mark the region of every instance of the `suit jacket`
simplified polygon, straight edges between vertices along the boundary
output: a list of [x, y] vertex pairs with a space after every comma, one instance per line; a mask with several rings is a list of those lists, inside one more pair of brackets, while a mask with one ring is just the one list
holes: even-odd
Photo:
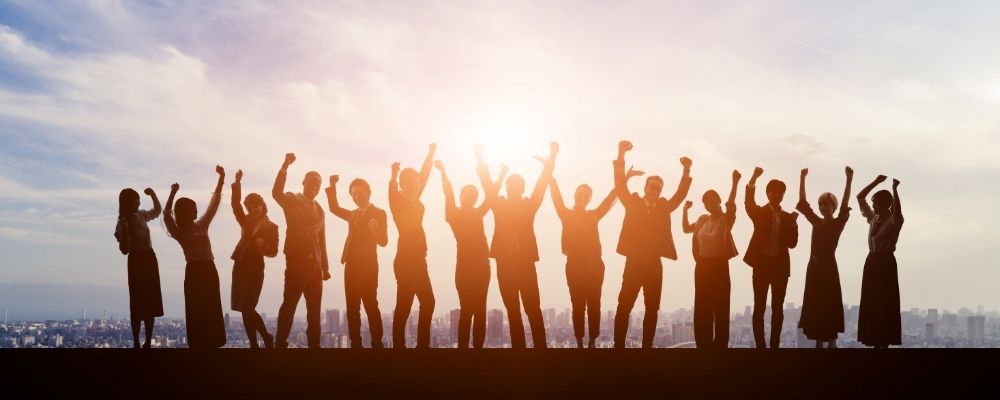
[[345, 241], [341, 259], [342, 264], [350, 263], [377, 264], [377, 252], [378, 242], [368, 225], [371, 219], [377, 220], [384, 236], [387, 231], [387, 216], [384, 210], [370, 204], [364, 211], [356, 210], [352, 211], [348, 224], [348, 235]]
[[[248, 222], [241, 222], [241, 237], [231, 257], [233, 260], [238, 261], [248, 257], [273, 257], [277, 255], [279, 240], [278, 226], [264, 216], [256, 224]], [[264, 244], [263, 252], [254, 244], [258, 238], [262, 240]]]
[[624, 164], [616, 160], [614, 166], [616, 188], [619, 192], [619, 198], [625, 209], [625, 215], [617, 247], [617, 253], [626, 256], [655, 256], [673, 260], [677, 260], [677, 254], [671, 231], [671, 213], [677, 209], [686, 197], [692, 181], [689, 175], [685, 174], [682, 178], [675, 193], [668, 199], [661, 197], [655, 201], [652, 212], [648, 211], [644, 200], [639, 194], [628, 192], [625, 179]]
[[754, 230], [743, 260], [752, 268], [759, 269], [765, 269], [784, 277], [790, 276], [790, 270], [789, 249], [797, 246], [798, 234], [798, 225], [792, 214], [784, 210], [780, 210], [777, 255], [773, 258], [763, 254], [773, 230], [772, 210], [767, 206], [758, 206], [755, 201], [755, 187], [748, 185], [745, 191], [745, 209], [754, 226]]
[[539, 258], [534, 227], [534, 222], [538, 207], [528, 198], [500, 198], [493, 205], [493, 210], [495, 221], [495, 225], [492, 243], [490, 250], [490, 257], [496, 259], [504, 259], [508, 257], [522, 258], [531, 262], [537, 262]]
[[325, 212], [315, 200], [310, 200], [301, 194], [284, 193], [284, 195], [276, 198], [284, 213], [287, 225], [284, 251], [285, 257], [301, 260], [315, 259], [323, 270], [329, 270], [325, 236]]

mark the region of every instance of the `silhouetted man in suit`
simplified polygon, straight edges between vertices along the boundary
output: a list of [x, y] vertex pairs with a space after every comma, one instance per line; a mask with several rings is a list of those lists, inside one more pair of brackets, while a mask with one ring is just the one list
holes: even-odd
[[744, 260], [753, 270], [753, 280], [754, 302], [752, 321], [754, 335], [757, 348], [767, 348], [764, 333], [764, 317], [769, 287], [772, 295], [772, 310], [770, 344], [772, 348], [779, 348], [783, 321], [783, 305], [790, 271], [789, 250], [797, 245], [798, 236], [797, 213], [784, 211], [780, 205], [787, 186], [779, 180], [770, 180], [765, 188], [768, 202], [765, 206], [757, 206], [755, 199], [756, 180], [763, 174], [763, 168], [757, 167], [746, 187], [745, 200], [746, 212], [752, 221], [754, 229]]
[[422, 224], [425, 208], [420, 198], [430, 176], [436, 145], [432, 143], [419, 173], [410, 167], [399, 171], [400, 166], [398, 162], [392, 165], [392, 177], [389, 184], [388, 198], [390, 211], [399, 233], [396, 257], [393, 264], [397, 283], [396, 306], [393, 319], [393, 348], [402, 349], [406, 347], [405, 329], [415, 295], [420, 302], [417, 333], [417, 348], [430, 348], [430, 330], [435, 301], [428, 273], [426, 260], [427, 248], [426, 237]]
[[[521, 313], [522, 302], [531, 328], [534, 348], [543, 348], [547, 346], [541, 309], [535, 264], [539, 259], [534, 229], [535, 216], [542, 203], [546, 189], [551, 178], [559, 144], [552, 142], [549, 157], [544, 159], [536, 157], [544, 164], [543, 170], [534, 188], [530, 198], [523, 198], [525, 182], [520, 175], [512, 175], [506, 179], [506, 197], [500, 197], [492, 200], [495, 225], [490, 257], [497, 260], [497, 277], [502, 299], [507, 310], [512, 348], [526, 348], [525, 336]], [[480, 156], [477, 167], [482, 175], [488, 176], [485, 163]]]
[[672, 237], [670, 214], [683, 203], [692, 182], [690, 175], [691, 160], [686, 157], [680, 159], [683, 169], [683, 175], [674, 194], [668, 199], [661, 197], [663, 181], [659, 176], [651, 176], [646, 179], [643, 196], [629, 192], [626, 181], [635, 176], [640, 176], [644, 173], [631, 168], [626, 172], [624, 168], [626, 152], [632, 149], [632, 145], [628, 140], [619, 143], [618, 159], [613, 162], [614, 168], [615, 186], [618, 197], [625, 209], [625, 216], [616, 252], [626, 257], [622, 288], [619, 295], [615, 321], [614, 339], [616, 348], [624, 348], [631, 311], [641, 288], [644, 297], [645, 313], [643, 323], [642, 348], [651, 348], [654, 340], [662, 287], [662, 258], [677, 260], [677, 254]]
[[279, 312], [275, 346], [279, 348], [285, 348], [299, 299], [305, 297], [307, 312], [307, 330], [308, 344], [310, 348], [320, 348], [320, 312], [322, 293], [322, 282], [330, 278], [325, 239], [325, 215], [321, 207], [315, 200], [321, 186], [322, 178], [317, 172], [311, 171], [306, 174], [303, 183], [303, 193], [297, 194], [284, 192], [288, 166], [295, 162], [295, 154], [288, 153], [282, 166], [278, 173], [272, 189], [272, 197], [282, 208], [287, 224], [284, 251], [286, 258], [285, 280], [283, 300]]
[[387, 219], [385, 211], [373, 205], [370, 201], [371, 190], [369, 184], [361, 179], [354, 179], [349, 186], [350, 195], [358, 208], [354, 210], [348, 210], [339, 206], [336, 188], [339, 178], [338, 174], [330, 177], [330, 186], [326, 190], [330, 211], [338, 217], [348, 222], [348, 233], [340, 262], [345, 265], [344, 279], [345, 283], [346, 315], [352, 348], [363, 348], [360, 332], [360, 309], [363, 303], [367, 315], [372, 348], [382, 348], [383, 327], [377, 300], [378, 270], [377, 246], [385, 247], [388, 241], [387, 234]]

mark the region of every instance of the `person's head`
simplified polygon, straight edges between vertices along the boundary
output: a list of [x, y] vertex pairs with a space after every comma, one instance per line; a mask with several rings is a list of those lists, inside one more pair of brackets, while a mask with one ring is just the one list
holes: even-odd
[[419, 174], [414, 168], [405, 168], [400, 172], [399, 179], [399, 184], [400, 190], [405, 197], [412, 198], [416, 198], [419, 190]]
[[873, 211], [878, 215], [887, 215], [891, 213], [891, 206], [893, 201], [893, 197], [892, 193], [887, 190], [880, 190], [873, 195], [872, 199]]
[[318, 194], [320, 190], [322, 183], [322, 177], [318, 172], [314, 171], [309, 171], [305, 176], [302, 183], [303, 185], [303, 195], [308, 198], [311, 199], [315, 198]]
[[513, 174], [508, 177], [506, 181], [506, 193], [508, 198], [513, 199], [517, 199], [522, 197], [524, 192], [525, 183], [524, 178], [517, 174]]
[[364, 207], [369, 204], [371, 192], [370, 185], [365, 180], [358, 178], [352, 181], [349, 186], [349, 192], [352, 199], [358, 207]]
[[781, 181], [776, 179], [771, 179], [766, 186], [766, 193], [768, 200], [768, 204], [775, 206], [779, 206], [784, 196], [786, 189], [785, 183]]
[[574, 207], [580, 209], [585, 208], [589, 203], [591, 201], [593, 192], [590, 186], [586, 184], [580, 184], [577, 188], [574, 194], [574, 198], [575, 202]]
[[197, 207], [195, 202], [189, 198], [185, 197], [181, 197], [175, 202], [174, 210], [175, 220], [179, 226], [184, 226], [192, 224], [197, 216]]
[[120, 190], [119, 199], [119, 216], [137, 212], [141, 201], [139, 195], [134, 189], [128, 188]]
[[827, 192], [820, 195], [818, 201], [818, 205], [821, 215], [825, 218], [833, 218], [833, 217], [838, 205], [838, 201], [836, 196], [831, 193]]
[[475, 186], [471, 185], [466, 185], [461, 188], [460, 194], [460, 203], [461, 207], [465, 208], [469, 208], [474, 207], [476, 202], [478, 198], [478, 192]]
[[722, 215], [721, 199], [720, 195], [714, 190], [707, 190], [703, 195], [702, 199], [704, 208], [712, 215]]
[[244, 205], [250, 218], [258, 218], [267, 215], [267, 207], [262, 197], [256, 193], [250, 193], [245, 198]]
[[656, 175], [650, 175], [646, 180], [644, 191], [644, 197], [654, 199], [659, 199], [662, 193], [664, 182], [662, 178]]

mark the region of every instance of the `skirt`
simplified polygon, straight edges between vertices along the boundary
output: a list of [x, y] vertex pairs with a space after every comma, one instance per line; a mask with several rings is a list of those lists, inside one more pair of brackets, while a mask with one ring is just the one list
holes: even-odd
[[262, 257], [251, 258], [249, 259], [245, 258], [235, 263], [232, 274], [231, 303], [231, 310], [241, 312], [254, 312], [257, 306], [262, 289], [264, 278], [264, 261]]
[[844, 317], [841, 287], [836, 259], [832, 257], [811, 257], [807, 269], [802, 310], [799, 325], [806, 337], [813, 340], [828, 341], [836, 340], [839, 333], [844, 332]]
[[900, 299], [897, 270], [897, 263], [893, 253], [869, 253], [864, 267], [858, 326], [858, 341], [868, 346], [878, 346], [901, 345], [901, 330]]
[[127, 258], [127, 269], [129, 293], [129, 301], [131, 318], [135, 319], [144, 320], [164, 315], [157, 257], [151, 248], [131, 251]]
[[218, 274], [214, 262], [210, 260], [188, 261], [185, 272], [184, 289], [186, 322], [188, 338], [188, 348], [216, 348], [224, 346], [227, 340], [221, 303]]

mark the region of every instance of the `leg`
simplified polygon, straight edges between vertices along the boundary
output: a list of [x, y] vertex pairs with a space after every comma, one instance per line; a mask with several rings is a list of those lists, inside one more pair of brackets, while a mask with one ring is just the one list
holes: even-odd
[[322, 298], [322, 275], [318, 272], [312, 275], [307, 282], [304, 289], [304, 295], [307, 312], [306, 320], [307, 322], [307, 335], [309, 348], [321, 348], [320, 337], [321, 325], [320, 321]]
[[259, 345], [257, 339], [258, 323], [259, 315], [254, 311], [244, 311], [242, 314], [243, 323], [248, 339], [250, 349], [258, 349]]
[[[137, 318], [135, 317], [131, 317], [131, 327], [133, 338], [133, 348], [140, 348], [140, 342], [139, 338], [141, 327], [142, 319]], [[147, 325], [147, 332], [149, 329]]]
[[477, 273], [474, 283], [472, 297], [473, 323], [473, 347], [483, 349], [486, 335], [487, 300], [490, 278], [490, 269], [488, 260]]
[[417, 348], [430, 348], [430, 330], [433, 317], [433, 312], [435, 308], [435, 299], [433, 294], [433, 290], [426, 266], [426, 261], [424, 261], [424, 265], [417, 276], [415, 294], [420, 303], [419, 307], [417, 341]]
[[625, 268], [623, 275], [623, 283], [618, 298], [618, 303], [615, 316], [614, 337], [614, 344], [615, 348], [625, 348], [625, 343], [631, 312], [638, 297], [639, 292], [641, 288], [641, 283], [637, 269], [640, 268], [634, 257], [627, 257]]
[[406, 326], [412, 307], [416, 283], [412, 273], [406, 269], [413, 267], [410, 265], [404, 266], [398, 263], [402, 262], [397, 259], [395, 268], [396, 274], [397, 290], [396, 303], [393, 315], [392, 338], [393, 342], [392, 345], [394, 349], [402, 349], [406, 348]]
[[662, 261], [658, 258], [654, 261], [649, 261], [650, 270], [646, 276], [642, 285], [643, 289], [645, 312], [643, 323], [643, 337], [642, 348], [652, 348], [655, 337], [658, 315], [660, 305], [662, 290]]
[[472, 266], [464, 265], [460, 262], [456, 266], [456, 277], [455, 281], [460, 305], [460, 313], [458, 330], [457, 335], [457, 347], [461, 349], [468, 348], [473, 315], [473, 307], [472, 290], [470, 286], [472, 283], [467, 270]]
[[363, 347], [360, 332], [361, 289], [359, 290], [360, 283], [357, 271], [358, 266], [348, 263], [345, 267], [344, 277], [345, 283], [345, 295], [346, 309], [345, 313], [348, 326], [348, 333], [351, 343], [351, 348], [359, 348]]
[[776, 349], [780, 347], [780, 343], [783, 323], [783, 310], [784, 302], [788, 280], [788, 277], [774, 277], [771, 282], [772, 302], [771, 334], [770, 337], [771, 347]]
[[716, 348], [728, 348], [729, 340], [730, 312], [731, 280], [730, 280], [728, 260], [722, 260], [715, 274], [714, 284], [715, 290], [714, 297], [714, 322], [715, 320], [714, 342]]
[[541, 349], [547, 347], [547, 341], [543, 317], [540, 305], [540, 298], [536, 271], [534, 262], [525, 262], [520, 267], [521, 271], [520, 292], [522, 300], [532, 333], [534, 348]]
[[605, 269], [603, 261], [598, 261], [594, 266], [593, 270], [589, 279], [590, 284], [587, 287], [586, 300], [589, 336], [588, 347], [593, 348], [595, 347], [596, 340], [600, 335], [601, 301], [601, 292], [603, 284], [604, 271]]
[[383, 327], [377, 299], [378, 269], [377, 264], [373, 265], [364, 266], [363, 278], [361, 290], [361, 299], [368, 319], [371, 344], [371, 348], [383, 348]]
[[752, 324], [756, 347], [761, 349], [766, 348], [766, 343], [764, 333], [764, 318], [768, 288], [769, 284], [769, 280], [764, 272], [757, 272], [755, 269], [752, 280], [754, 296], [754, 302], [752, 320]]
[[276, 346], [279, 348], [284, 348], [288, 346], [287, 339], [289, 335], [293, 321], [295, 311], [303, 290], [303, 279], [293, 269], [286, 267], [285, 276], [283, 298], [283, 302], [279, 309], [277, 330], [276, 335]]
[[507, 311], [511, 341], [511, 347], [517, 349], [521, 349], [526, 348], [523, 322], [521, 315], [520, 296], [517, 284], [517, 272], [514, 270], [515, 266], [507, 261], [497, 260], [497, 274], [498, 284], [503, 303]]
[[695, 293], [693, 314], [693, 323], [695, 340], [697, 348], [708, 348], [713, 341], [713, 336], [712, 332], [713, 324], [712, 316], [710, 286], [709, 278], [710, 268], [703, 262], [696, 262], [694, 283]]
[[584, 319], [586, 304], [585, 289], [584, 287], [586, 278], [582, 276], [582, 272], [583, 265], [576, 260], [568, 259], [566, 266], [566, 276], [569, 289], [572, 311], [572, 320], [574, 333], [577, 343], [578, 348], [583, 348], [584, 324]]
[[152, 340], [155, 321], [155, 317], [149, 317], [144, 321], [145, 325], [145, 342], [142, 348], [149, 349], [151, 346], [151, 340]]

